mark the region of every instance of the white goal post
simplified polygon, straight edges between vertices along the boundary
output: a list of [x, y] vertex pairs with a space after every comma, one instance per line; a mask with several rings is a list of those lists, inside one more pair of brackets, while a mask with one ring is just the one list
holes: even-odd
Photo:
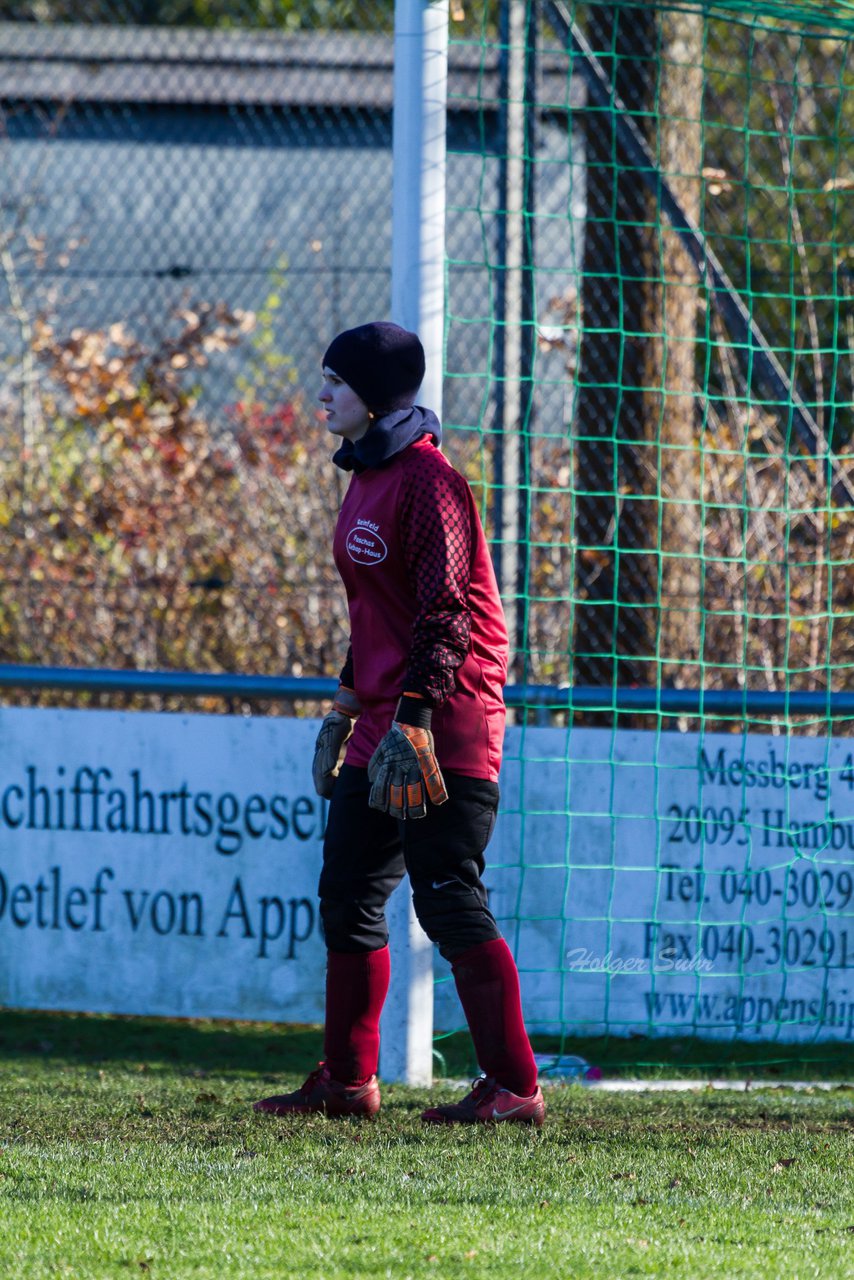
[[[420, 334], [426, 357], [426, 375], [420, 399], [441, 417], [444, 361], [445, 200], [448, 30], [448, 0], [395, 0], [391, 312], [392, 320]], [[408, 882], [404, 881], [389, 903], [392, 955], [392, 983], [382, 1020], [380, 1073], [385, 1080], [426, 1086], [432, 1082], [433, 991], [433, 949], [414, 916]]]

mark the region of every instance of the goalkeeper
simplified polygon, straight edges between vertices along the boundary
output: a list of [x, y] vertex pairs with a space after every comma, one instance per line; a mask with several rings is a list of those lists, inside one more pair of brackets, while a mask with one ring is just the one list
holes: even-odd
[[434, 413], [414, 403], [424, 375], [424, 351], [417, 336], [391, 323], [376, 322], [342, 332], [324, 354], [321, 402], [329, 432], [341, 442], [332, 460], [352, 476], [337, 522], [332, 551], [348, 597], [351, 639], [333, 708], [322, 724], [314, 760], [315, 787], [331, 800], [319, 891], [327, 950], [325, 1059], [296, 1092], [256, 1102], [255, 1110], [280, 1115], [321, 1112], [330, 1116], [371, 1115], [381, 1106], [377, 1079], [380, 1013], [387, 993], [390, 967], [385, 906], [391, 893], [408, 872], [416, 914], [426, 933], [450, 963], [483, 1075], [462, 1101], [429, 1108], [421, 1118], [436, 1124], [508, 1121], [542, 1124], [544, 1107], [531, 1047], [523, 1025], [517, 967], [490, 911], [482, 878], [485, 851], [495, 822], [505, 715], [502, 693], [508, 658], [507, 629], [485, 538], [469, 486], [440, 451], [441, 427]]

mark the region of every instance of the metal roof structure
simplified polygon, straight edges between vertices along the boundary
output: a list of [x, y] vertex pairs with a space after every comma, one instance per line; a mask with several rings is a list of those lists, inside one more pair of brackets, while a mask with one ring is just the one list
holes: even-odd
[[[0, 99], [12, 101], [222, 105], [226, 104], [391, 110], [393, 91], [393, 37], [350, 33], [326, 34], [95, 25], [0, 23]], [[496, 49], [473, 43], [451, 43], [449, 55], [449, 107], [458, 111], [498, 109], [500, 71]], [[582, 76], [571, 73], [570, 56], [558, 49], [543, 53], [540, 70], [542, 102], [551, 109], [579, 108], [585, 101]]]

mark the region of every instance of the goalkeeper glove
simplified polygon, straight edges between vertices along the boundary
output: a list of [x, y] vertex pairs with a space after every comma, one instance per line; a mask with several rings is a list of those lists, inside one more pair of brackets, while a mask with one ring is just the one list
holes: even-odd
[[380, 742], [368, 765], [368, 775], [372, 785], [369, 798], [369, 806], [399, 819], [426, 817], [426, 798], [436, 805], [446, 803], [448, 795], [435, 753], [433, 736], [430, 730], [432, 710], [423, 700], [405, 694], [399, 701], [392, 727]]
[[361, 712], [361, 706], [354, 692], [342, 685], [335, 695], [332, 709], [323, 720], [316, 742], [312, 768], [314, 786], [317, 794], [325, 798], [331, 798], [335, 783], [344, 759], [346, 745], [352, 735], [355, 720]]

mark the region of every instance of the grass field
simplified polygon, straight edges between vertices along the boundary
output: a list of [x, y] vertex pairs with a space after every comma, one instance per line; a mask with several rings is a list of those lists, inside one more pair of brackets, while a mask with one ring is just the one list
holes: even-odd
[[612, 1095], [574, 1086], [549, 1090], [549, 1118], [541, 1133], [509, 1128], [425, 1130], [417, 1119], [428, 1092], [387, 1086], [377, 1121], [276, 1120], [252, 1115], [250, 1101], [286, 1083], [296, 1083], [319, 1056], [317, 1031], [0, 1012], [0, 1275], [35, 1280], [45, 1277], [283, 1277], [564, 1277], [854, 1277], [854, 1090], [796, 1092], [765, 1083], [744, 1094], [704, 1089], [672, 1095]]

